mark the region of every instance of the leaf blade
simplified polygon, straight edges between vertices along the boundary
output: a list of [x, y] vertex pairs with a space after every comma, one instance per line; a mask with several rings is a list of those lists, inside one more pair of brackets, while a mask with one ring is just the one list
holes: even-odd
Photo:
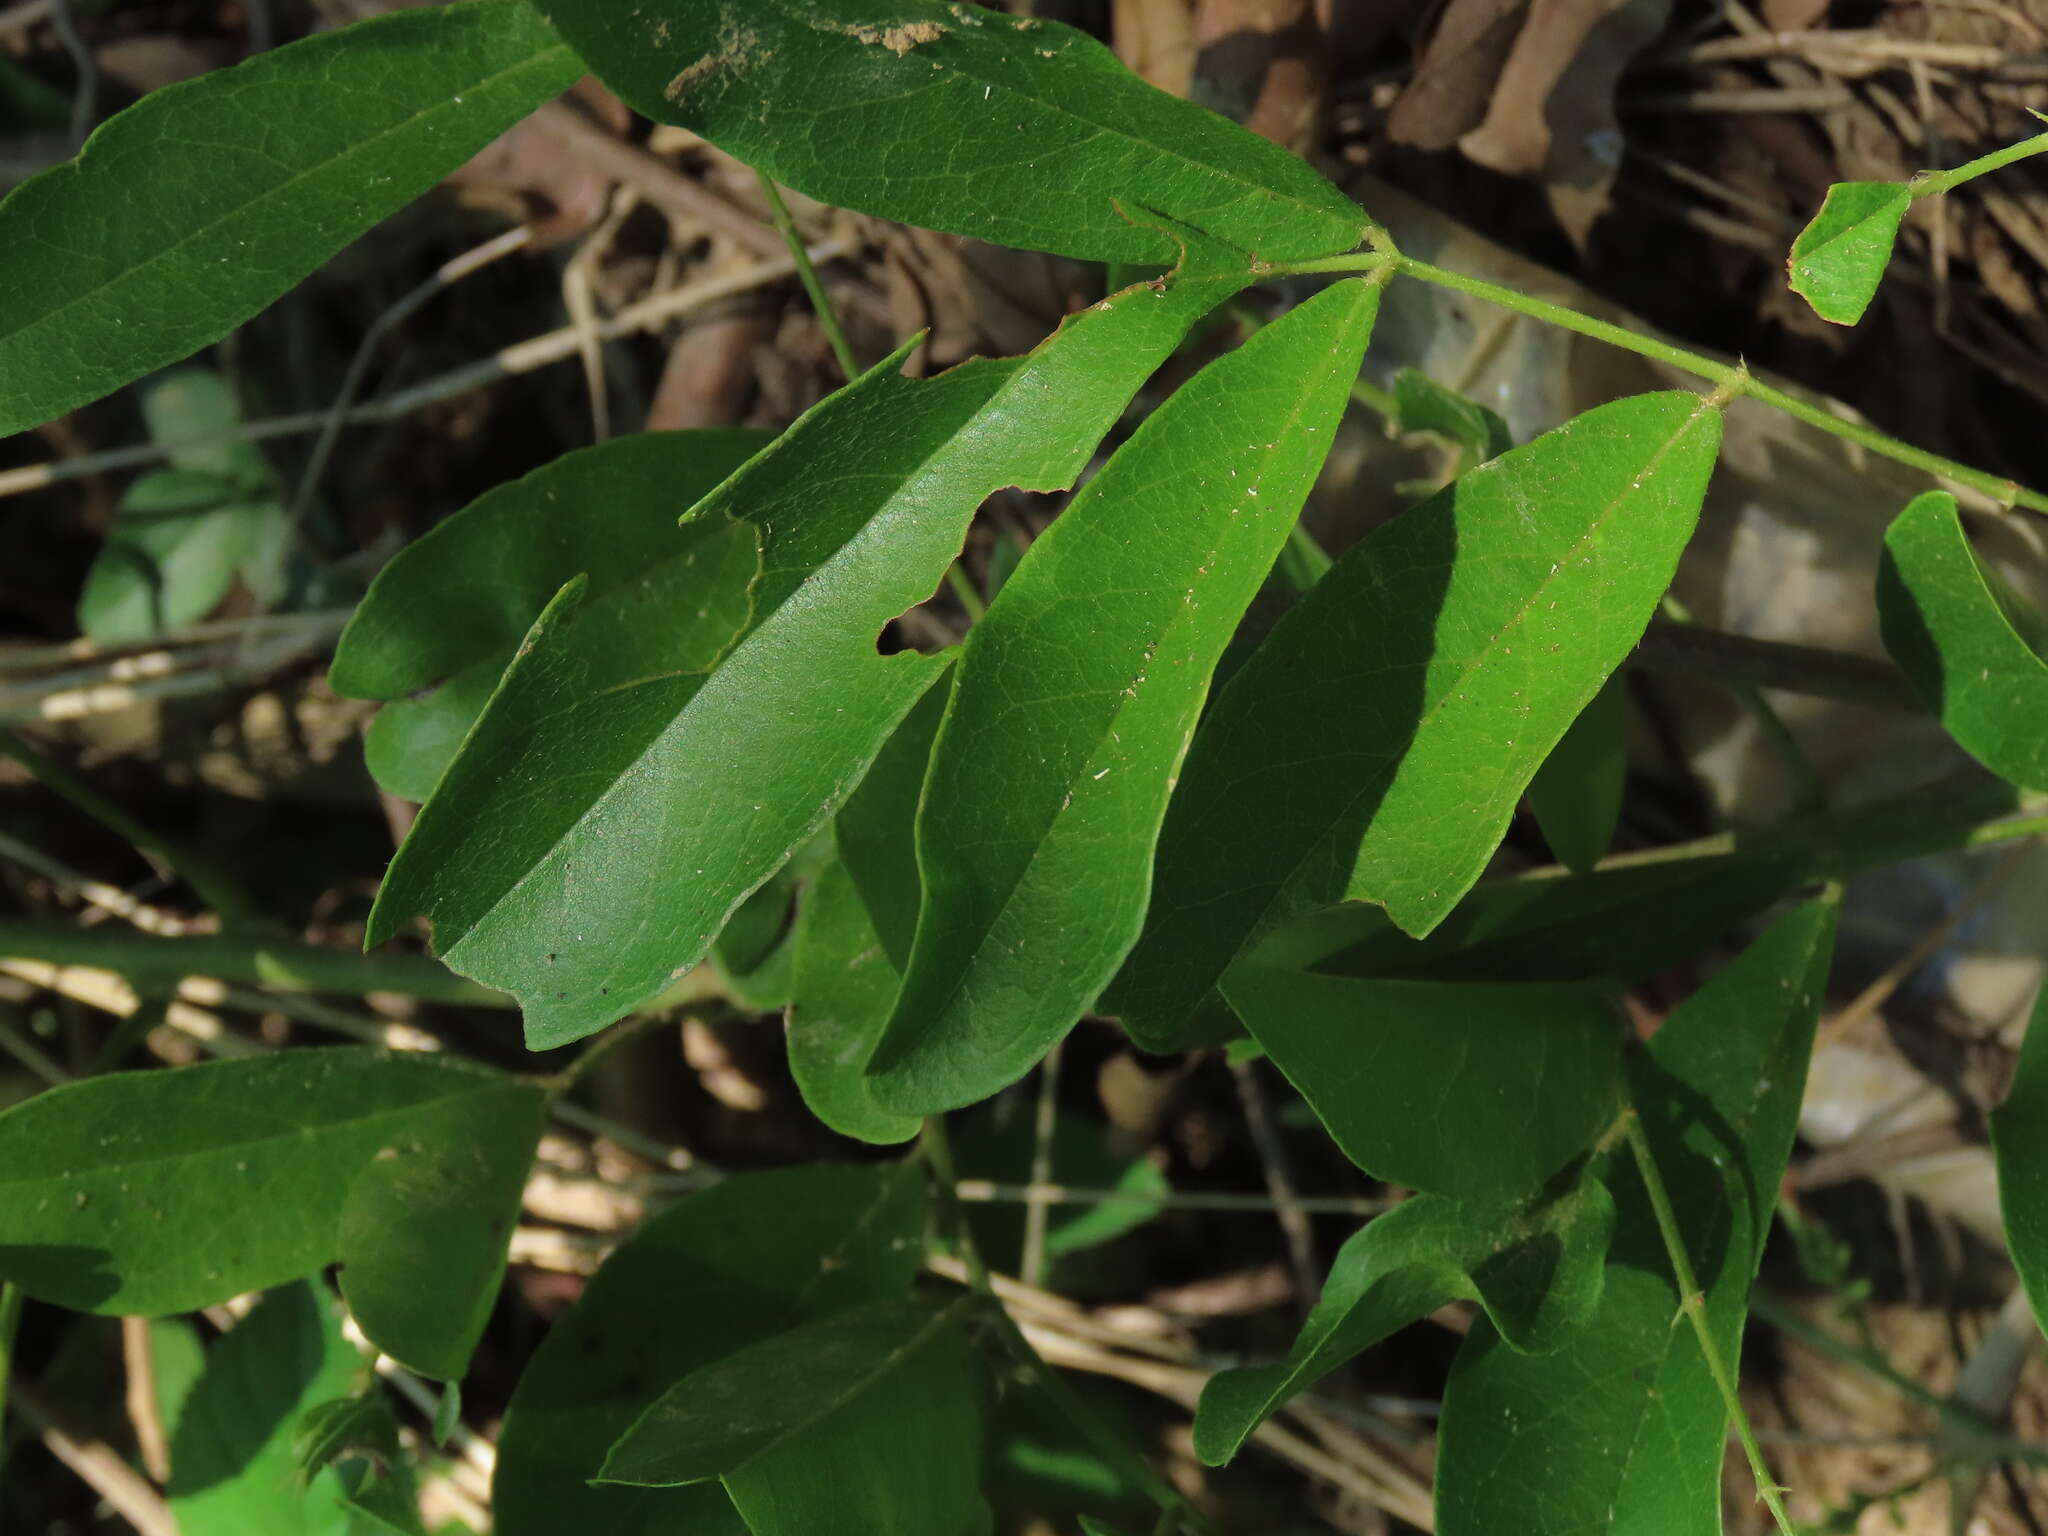
[[2006, 1099], [1990, 1116], [1990, 1132], [1996, 1164], [2000, 1204], [2009, 1253], [2027, 1291], [2037, 1322], [2048, 1320], [2048, 1023], [2048, 991], [2034, 1007]]
[[824, 202], [998, 243], [1097, 260], [1165, 264], [1172, 247], [1118, 210], [1138, 203], [1272, 261], [1301, 259], [1352, 249], [1367, 224], [1352, 202], [1293, 156], [1203, 109], [1141, 83], [1089, 36], [1058, 23], [934, 0], [721, 0], [716, 6], [672, 0], [626, 10], [601, 0], [540, 0], [540, 8], [623, 98], [651, 118], [688, 127], [778, 180]]
[[287, 45], [231, 68], [154, 93], [101, 126], [75, 160], [25, 182], [0, 203], [0, 285], [11, 299], [0, 329], [0, 438], [49, 420], [216, 340], [282, 294], [349, 241], [429, 188], [526, 113], [573, 84], [582, 66], [538, 18], [518, 4], [473, 0], [443, 9], [400, 13]]
[[1795, 239], [1788, 260], [1789, 284], [1823, 320], [1842, 325], [1858, 324], [1881, 283], [1902, 219], [1913, 198], [1906, 185], [1888, 182], [1850, 182], [1830, 185], [1821, 209]]
[[2048, 664], [2015, 624], [1993, 580], [1968, 543], [1953, 496], [1928, 491], [1904, 508], [1887, 531], [1877, 587], [1880, 627], [1887, 648], [1956, 742], [1994, 773], [2028, 789], [2048, 789], [2048, 671]]
[[1695, 396], [1675, 391], [1607, 404], [1474, 470], [1354, 546], [1222, 689], [1189, 754], [1160, 842], [1155, 897], [1144, 934], [1102, 1004], [1147, 1049], [1174, 1049], [1224, 970], [1278, 922], [1342, 898], [1380, 903], [1409, 934], [1427, 935], [1477, 880], [1543, 757], [1639, 638], [1689, 536], [1719, 443], [1719, 415]]
[[1199, 373], [1145, 422], [1035, 545], [967, 641], [925, 782], [916, 835], [924, 898], [900, 999], [869, 1066], [879, 1100], [905, 1113], [929, 1113], [975, 1101], [1022, 1075], [1076, 1019], [1112, 975], [1143, 920], [1152, 850], [1171, 783], [1223, 647], [1272, 564], [1321, 465], [1377, 311], [1378, 286], [1352, 281], [1331, 286]]
[[971, 513], [987, 494], [1012, 484], [1048, 490], [1069, 485], [1145, 379], [1202, 313], [1252, 280], [1243, 257], [1182, 231], [1190, 255], [1173, 279], [1137, 285], [1077, 316], [1024, 358], [973, 361], [929, 381], [900, 377], [901, 353], [823, 402], [691, 513], [691, 522], [759, 538], [762, 564], [747, 625], [714, 665], [662, 671], [592, 693], [584, 678], [614, 647], [586, 654], [554, 642], [568, 608], [551, 609], [394, 859], [371, 917], [373, 943], [424, 915], [444, 961], [519, 997], [535, 1048], [577, 1040], [647, 1000], [702, 954], [729, 914], [836, 810], [895, 727], [946, 666], [942, 658], [876, 654], [875, 638], [896, 615], [927, 598], [959, 551]]

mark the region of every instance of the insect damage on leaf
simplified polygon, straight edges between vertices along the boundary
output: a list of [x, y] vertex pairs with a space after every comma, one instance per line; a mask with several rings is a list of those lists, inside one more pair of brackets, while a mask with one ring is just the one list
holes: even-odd
[[920, 45], [936, 41], [950, 30], [941, 24], [929, 21], [917, 21], [888, 26], [859, 23], [838, 24], [818, 21], [812, 23], [818, 30], [841, 33], [867, 45], [884, 47], [901, 57]]
[[[756, 54], [761, 39], [753, 29], [728, 23], [721, 31], [718, 50], [700, 58], [675, 75], [665, 88], [663, 94], [670, 102], [680, 106], [691, 91], [716, 76], [742, 73], [756, 62]], [[656, 42], [665, 44], [668, 34], [668, 22], [658, 23]]]

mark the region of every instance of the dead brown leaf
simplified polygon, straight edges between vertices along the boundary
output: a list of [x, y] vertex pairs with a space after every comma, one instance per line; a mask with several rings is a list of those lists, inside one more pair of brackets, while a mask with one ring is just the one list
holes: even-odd
[[1151, 84], [1174, 95], [1187, 97], [1192, 84], [1196, 52], [1191, 0], [1114, 0], [1112, 15], [1115, 50], [1127, 67]]
[[1491, 89], [1514, 45], [1528, 0], [1451, 0], [1420, 58], [1414, 73], [1390, 111], [1385, 131], [1393, 142], [1432, 152], [1449, 148], [1483, 119]]

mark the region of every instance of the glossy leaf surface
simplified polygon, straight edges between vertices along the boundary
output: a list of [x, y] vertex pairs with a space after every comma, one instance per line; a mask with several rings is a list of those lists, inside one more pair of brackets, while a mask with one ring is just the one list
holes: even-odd
[[430, 919], [437, 950], [453, 968], [518, 996], [531, 1046], [556, 1046], [592, 1033], [647, 1000], [698, 959], [733, 909], [823, 825], [946, 662], [913, 654], [878, 656], [875, 641], [894, 616], [929, 597], [960, 549], [971, 513], [990, 492], [1010, 484], [1048, 490], [1069, 486], [1130, 399], [1198, 316], [1250, 280], [1241, 258], [1198, 241], [1181, 273], [1161, 287], [1143, 283], [1075, 317], [1026, 357], [970, 362], [928, 381], [899, 375], [900, 354], [820, 404], [690, 514], [713, 542], [759, 540], [762, 564], [746, 626], [716, 667], [628, 671], [607, 625], [602, 649], [585, 643], [568, 597], [550, 608], [394, 860], [371, 920], [372, 941], [391, 936], [414, 914]]
[[[423, 1375], [459, 1378], [496, 1295], [511, 1229], [541, 1123], [545, 1095], [537, 1086], [437, 1055], [326, 1047], [168, 1070], [122, 1073], [55, 1088], [0, 1115], [0, 1272], [37, 1298], [85, 1311], [120, 1314], [190, 1311], [341, 1263], [344, 1294], [365, 1332], [379, 1347]], [[173, 1233], [206, 1235], [193, 1244], [166, 1240]]]
[[176, 1413], [171, 1434], [171, 1480], [164, 1492], [181, 1530], [216, 1536], [361, 1536], [370, 1529], [345, 1508], [346, 1492], [338, 1469], [322, 1469], [307, 1483], [295, 1478], [294, 1436], [307, 1409], [350, 1393], [368, 1362], [343, 1339], [338, 1311], [322, 1286], [300, 1283], [271, 1292], [207, 1352], [204, 1371]]
[[[1612, 1182], [1618, 1223], [1599, 1304], [1569, 1348], [1541, 1358], [1516, 1353], [1486, 1322], [1475, 1327], [1459, 1351], [1446, 1395], [1437, 1471], [1437, 1515], [1442, 1536], [1492, 1536], [1505, 1528], [1546, 1536], [1606, 1529], [1706, 1536], [1721, 1531], [1719, 1485], [1726, 1444], [1724, 1408], [1690, 1328], [1677, 1316], [1678, 1294], [1657, 1224], [1631, 1161], [1617, 1157]], [[1739, 1357], [1742, 1324], [1794, 1131], [1832, 946], [1835, 907], [1818, 901], [1790, 911], [1665, 1021], [1631, 1072], [1635, 1101], [1705, 1296], [1708, 1322], [1731, 1369]]]
[[1618, 673], [1594, 696], [1545, 760], [1528, 787], [1529, 805], [1548, 843], [1560, 862], [1576, 873], [1585, 874], [1608, 852], [1619, 819], [1626, 776], [1630, 714], [1627, 686]]
[[1540, 1353], [1557, 1347], [1591, 1314], [1599, 1298], [1615, 1214], [1611, 1198], [1597, 1178], [1574, 1177], [1555, 1195], [1525, 1204], [1456, 1200], [1436, 1195], [1418, 1195], [1371, 1221], [1340, 1248], [1318, 1301], [1284, 1363], [1227, 1370], [1212, 1378], [1202, 1395], [1193, 1433], [1197, 1455], [1212, 1466], [1229, 1461], [1271, 1412], [1339, 1366], [1394, 1332], [1458, 1298], [1478, 1301], [1515, 1348]]
[[1621, 1017], [1604, 990], [1584, 985], [1500, 985], [1363, 980], [1243, 965], [1224, 982], [1226, 999], [1348, 1157], [1372, 1175], [1410, 1188], [1476, 1199], [1511, 1199], [1531, 1194], [1612, 1122], [1621, 1104]]
[[2025, 1286], [2037, 1320], [2048, 1320], [2048, 1022], [2048, 992], [2044, 992], [2034, 1009], [2005, 1102], [1990, 1116], [1990, 1129], [1997, 1165], [1999, 1197], [2009, 1254]]
[[1900, 224], [1913, 198], [1905, 185], [1891, 182], [1855, 182], [1830, 185], [1822, 208], [1794, 241], [1788, 264], [1789, 284], [1823, 320], [1842, 325], [1856, 325], [1873, 299], [1888, 264]]
[[1266, 931], [1286, 919], [1345, 897], [1383, 904], [1401, 929], [1424, 936], [1448, 915], [1484, 869], [1537, 767], [1643, 633], [1693, 528], [1719, 444], [1719, 414], [1693, 395], [1669, 391], [1603, 405], [1480, 467], [1355, 545], [1223, 688], [1190, 752], [1162, 835], [1147, 930], [1103, 1003], [1147, 1049], [1172, 1049], [1222, 972]]
[[1360, 243], [1366, 221], [1354, 203], [1292, 155], [1216, 115], [1144, 84], [1092, 37], [1055, 22], [936, 0], [662, 0], [627, 7], [605, 0], [539, 0], [538, 6], [614, 90], [647, 116], [692, 129], [766, 174], [821, 201], [996, 243], [1105, 261], [1168, 264], [1174, 253], [1159, 233], [1124, 216], [1141, 204], [1273, 262], [1347, 251]]
[[665, 1390], [692, 1372], [792, 1326], [905, 1291], [921, 1263], [926, 1201], [921, 1169], [914, 1165], [818, 1166], [737, 1176], [652, 1219], [608, 1260], [542, 1342], [512, 1398], [500, 1444], [493, 1499], [500, 1536], [556, 1536], [578, 1530], [614, 1536], [664, 1536], [680, 1528], [710, 1536], [742, 1536], [744, 1526], [719, 1487], [653, 1490], [593, 1483], [611, 1446]]
[[0, 289], [9, 299], [0, 317], [0, 438], [51, 419], [213, 342], [269, 304], [352, 240], [429, 189], [521, 117], [573, 84], [583, 66], [531, 10], [510, 0], [470, 0], [460, 4], [381, 17], [259, 54], [240, 65], [154, 92], [98, 128], [75, 159], [21, 184], [0, 205]]
[[880, 1100], [907, 1113], [933, 1112], [980, 1100], [1022, 1075], [1078, 1018], [1113, 974], [1144, 919], [1151, 860], [1167, 798], [1221, 652], [1270, 569], [1320, 469], [1377, 312], [1378, 288], [1363, 281], [1335, 284], [1202, 370], [1146, 421], [1036, 543], [968, 640], [925, 784], [916, 833], [924, 900], [899, 1002], [870, 1066]]
[[2019, 616], [2038, 627], [2039, 616], [2015, 615], [2006, 604], [2018, 604], [1980, 563], [1963, 530], [1954, 497], [1931, 491], [1910, 502], [1888, 529], [1876, 593], [1885, 645], [1956, 742], [1993, 772], [2023, 787], [2048, 790], [2048, 663], [2013, 620]]
[[720, 1478], [754, 1536], [806, 1536], [821, 1529], [852, 1536], [973, 1536], [991, 1527], [980, 1489], [981, 1385], [975, 1378], [966, 1326], [977, 1299], [964, 1295], [948, 1305], [910, 1298], [872, 1303], [763, 1340], [683, 1378], [622, 1437], [605, 1463], [604, 1480], [670, 1488]]
[[643, 653], [649, 669], [694, 653], [716, 653], [743, 623], [753, 572], [742, 540], [721, 547], [713, 529], [677, 526], [677, 519], [773, 439], [768, 433], [737, 430], [637, 434], [564, 455], [521, 479], [495, 488], [409, 545], [378, 573], [339, 643], [329, 682], [343, 695], [389, 701], [372, 725], [365, 752], [381, 786], [405, 798], [424, 800], [489, 698], [534, 621], [567, 582], [586, 577], [581, 623], [594, 626], [603, 612], [608, 636]]

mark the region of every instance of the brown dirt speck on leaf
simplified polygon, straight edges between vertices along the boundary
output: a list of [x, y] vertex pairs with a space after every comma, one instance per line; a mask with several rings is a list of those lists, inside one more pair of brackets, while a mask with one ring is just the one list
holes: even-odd
[[681, 104], [690, 92], [708, 80], [718, 75], [741, 72], [758, 62], [759, 35], [750, 28], [729, 28], [722, 33], [718, 49], [700, 58], [678, 73], [663, 90], [670, 103]]
[[907, 54], [918, 46], [936, 41], [950, 30], [941, 24], [929, 21], [916, 21], [889, 26], [855, 23], [832, 26], [823, 23], [828, 29], [841, 32], [869, 46], [883, 47], [900, 57]]

